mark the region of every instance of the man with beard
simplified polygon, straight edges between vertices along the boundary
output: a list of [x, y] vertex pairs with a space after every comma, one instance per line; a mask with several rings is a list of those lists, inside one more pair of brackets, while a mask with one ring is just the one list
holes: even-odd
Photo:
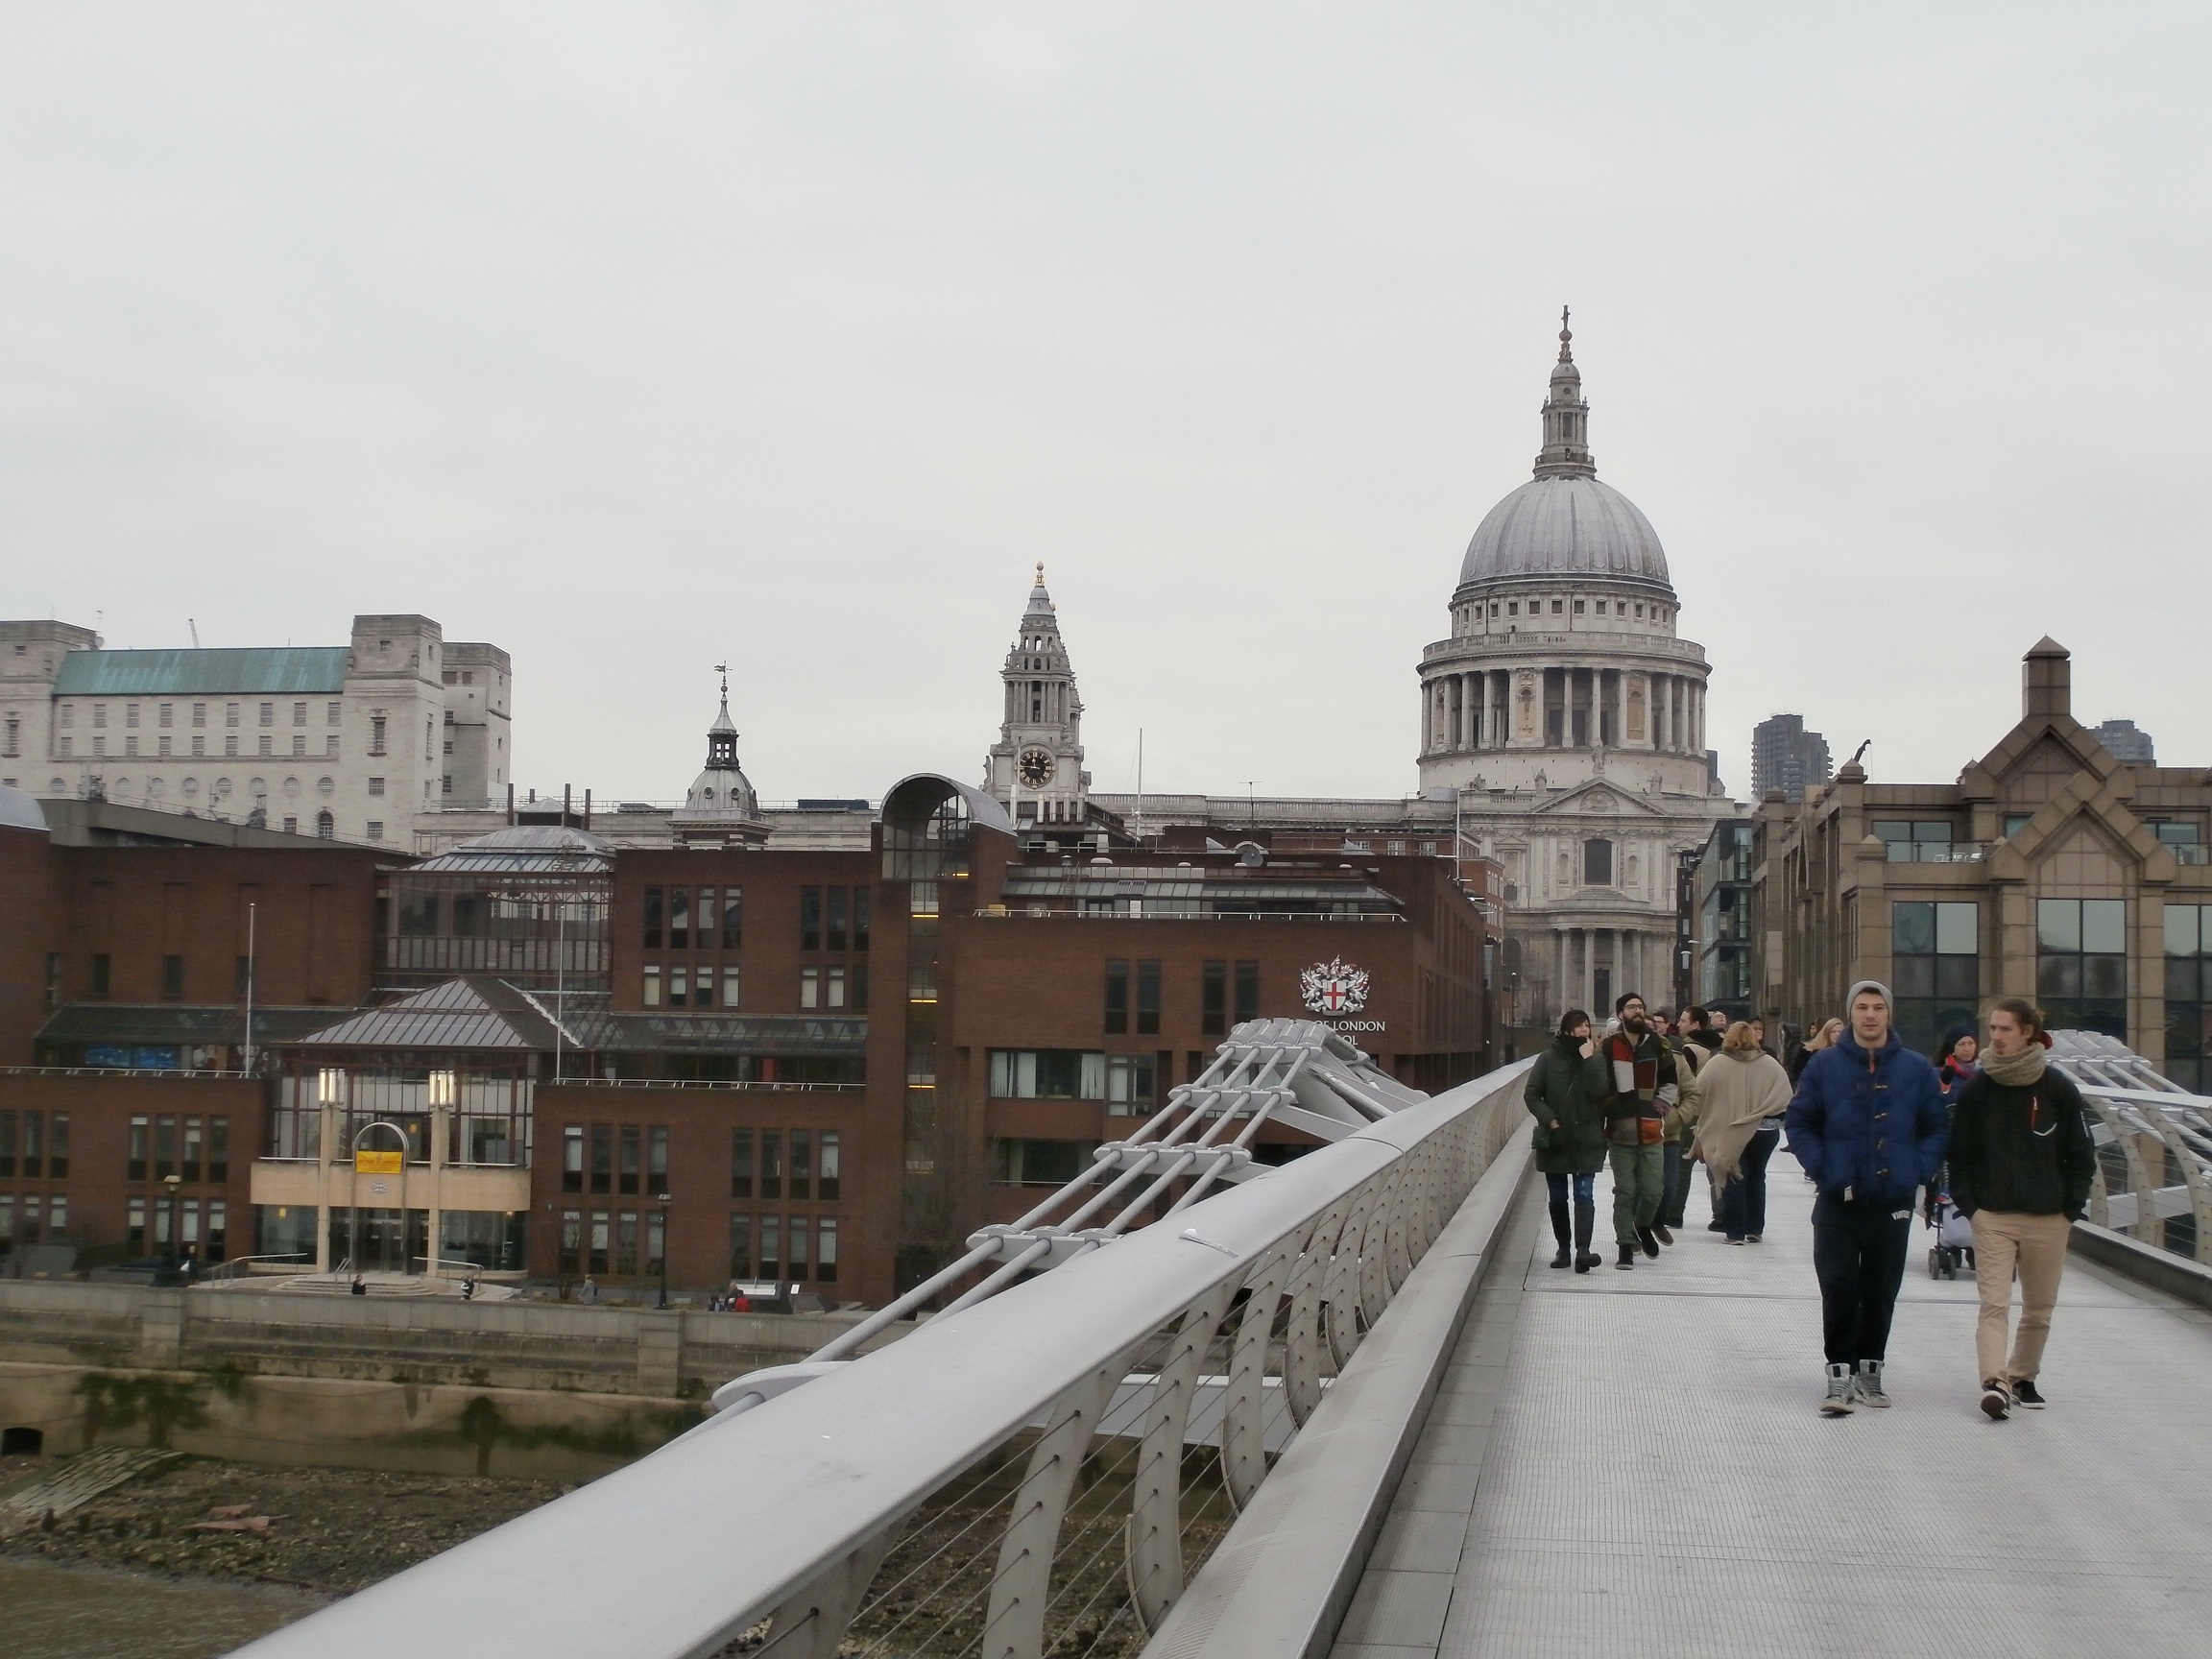
[[1610, 1072], [1611, 1093], [1605, 1104], [1606, 1134], [1614, 1185], [1613, 1214], [1620, 1270], [1631, 1270], [1638, 1248], [1655, 1260], [1663, 1243], [1672, 1244], [1672, 1236], [1658, 1220], [1664, 1195], [1664, 1119], [1679, 1090], [1678, 1061], [1649, 1022], [1642, 997], [1629, 992], [1616, 1000], [1617, 1028], [1606, 1039], [1601, 1051]]

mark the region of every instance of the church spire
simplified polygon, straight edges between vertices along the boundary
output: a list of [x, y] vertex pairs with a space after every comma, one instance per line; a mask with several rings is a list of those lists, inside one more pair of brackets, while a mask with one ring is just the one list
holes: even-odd
[[1551, 373], [1548, 398], [1542, 408], [1543, 447], [1534, 466], [1534, 477], [1596, 477], [1596, 469], [1588, 445], [1588, 405], [1582, 397], [1579, 372], [1572, 357], [1570, 311], [1562, 306], [1559, 357]]
[[720, 677], [720, 704], [717, 717], [709, 728], [707, 765], [711, 770], [738, 770], [736, 745], [738, 734], [731, 717], [728, 701], [729, 693], [727, 661], [715, 665]]
[[988, 787], [1023, 825], [1082, 824], [1089, 779], [1084, 771], [1080, 731], [1082, 707], [1042, 561], [1038, 563], [1016, 639], [1001, 668], [1004, 701], [1000, 736], [988, 755]]

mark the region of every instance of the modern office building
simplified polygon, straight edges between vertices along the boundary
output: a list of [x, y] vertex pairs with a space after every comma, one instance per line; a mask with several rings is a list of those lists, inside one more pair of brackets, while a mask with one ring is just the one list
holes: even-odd
[[2153, 739], [2151, 734], [2140, 730], [2131, 719], [2109, 719], [2091, 729], [2099, 741], [2115, 759], [2133, 764], [2155, 765]]
[[1891, 986], [1904, 1040], [1927, 1053], [1949, 1026], [1973, 1024], [1992, 997], [2019, 994], [2042, 1005], [2055, 1025], [2113, 1034], [2185, 1087], [2212, 1087], [2212, 869], [2205, 861], [2212, 793], [2203, 769], [2121, 761], [2071, 715], [2070, 654], [2046, 637], [2025, 657], [2023, 716], [2007, 736], [1950, 783], [1882, 783], [1847, 764], [1815, 802], [1799, 805], [1769, 798], [1757, 807], [1752, 861], [1753, 995], [1770, 1021], [1804, 1025], [1837, 1012], [1851, 982], [1868, 976]]
[[1808, 789], [1828, 783], [1833, 770], [1829, 747], [1823, 734], [1806, 730], [1801, 714], [1778, 713], [1760, 723], [1753, 730], [1753, 798], [1761, 801], [1772, 790], [1779, 790], [1787, 802], [1803, 803]]

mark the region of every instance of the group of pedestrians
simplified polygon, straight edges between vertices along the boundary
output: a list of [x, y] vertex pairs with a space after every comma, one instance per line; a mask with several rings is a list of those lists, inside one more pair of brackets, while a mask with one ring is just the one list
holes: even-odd
[[[2040, 1011], [2021, 998], [1999, 998], [1988, 1012], [1986, 1045], [1965, 1028], [1947, 1033], [1935, 1062], [1908, 1048], [1894, 1031], [1888, 988], [1865, 979], [1850, 987], [1845, 1019], [1826, 1021], [1786, 1066], [1767, 1052], [1758, 1022], [1738, 1022], [1719, 1031], [1701, 1008], [1652, 1014], [1637, 995], [1623, 996], [1602, 1033], [1584, 1010], [1570, 1010], [1524, 1086], [1557, 1248], [1551, 1266], [1585, 1273], [1603, 1260], [1593, 1248], [1596, 1172], [1611, 1161], [1616, 1267], [1626, 1270], [1675, 1242], [1694, 1166], [1705, 1166], [1719, 1230], [1732, 1246], [1758, 1242], [1766, 1229], [1767, 1166], [1784, 1138], [1814, 1187], [1814, 1264], [1821, 1294], [1827, 1416], [1887, 1406], [1887, 1349], [1918, 1193], [1943, 1186], [1973, 1228], [1979, 1310], [1976, 1336], [1981, 1408], [1993, 1420], [2046, 1404], [2037, 1383], [2072, 1223], [2083, 1214], [2096, 1166], [2082, 1101], [2073, 1082], [2046, 1063], [2050, 1042]], [[2010, 1330], [2014, 1273], [2022, 1290], [2018, 1330]]]

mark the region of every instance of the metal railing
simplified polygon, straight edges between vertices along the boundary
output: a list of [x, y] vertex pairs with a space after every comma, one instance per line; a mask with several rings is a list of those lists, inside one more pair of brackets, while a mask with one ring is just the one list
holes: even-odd
[[[988, 1659], [1136, 1655], [1480, 1175], [1525, 1121], [1520, 1064], [1431, 1099], [1402, 1087], [1323, 1025], [1261, 1021], [1236, 1029], [1210, 1070], [1127, 1141], [1101, 1148], [1094, 1168], [1017, 1223], [977, 1233], [969, 1255], [933, 1282], [941, 1293], [981, 1271], [983, 1279], [902, 1339], [854, 1360], [840, 1358], [887, 1320], [865, 1322], [805, 1364], [752, 1374], [720, 1390], [721, 1412], [653, 1455], [252, 1646], [255, 1659], [371, 1659], [430, 1628], [490, 1659], [626, 1656], [979, 1654]], [[1262, 1122], [1295, 1125], [1332, 1142], [1274, 1167], [1250, 1157]]]
[[[2130, 1236], [2145, 1244], [2191, 1255], [2198, 1262], [2212, 1265], [2212, 1099], [2181, 1089], [2115, 1038], [2088, 1031], [2053, 1032], [2052, 1062], [2076, 1083], [2091, 1112], [2090, 1131], [2099, 1158], [2087, 1216], [2092, 1222]], [[2186, 1216], [2193, 1226], [2174, 1230], [2167, 1223]]]

